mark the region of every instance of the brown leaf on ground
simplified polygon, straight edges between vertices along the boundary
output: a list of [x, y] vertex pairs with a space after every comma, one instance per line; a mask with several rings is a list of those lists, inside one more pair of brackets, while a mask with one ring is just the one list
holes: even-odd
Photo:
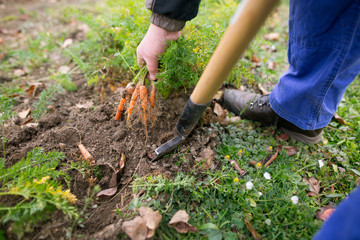
[[277, 65], [277, 63], [272, 61], [270, 61], [267, 66], [267, 68], [271, 70], [275, 70], [275, 69]]
[[172, 218], [168, 224], [170, 227], [174, 227], [178, 232], [183, 233], [191, 232], [193, 233], [198, 231], [196, 227], [188, 223], [190, 217], [189, 216], [184, 210], [179, 210], [179, 211], [175, 213], [175, 214]]
[[147, 234], [147, 238], [150, 238], [154, 236], [155, 230], [158, 226], [160, 223], [162, 219], [162, 215], [158, 212], [160, 211], [155, 211], [152, 209], [148, 207], [141, 207], [138, 209], [141, 217], [145, 220], [146, 226], [148, 230]]
[[117, 187], [113, 187], [113, 188], [106, 189], [99, 192], [99, 194], [98, 192], [96, 196], [98, 197], [103, 196], [113, 196], [117, 191]]
[[274, 33], [265, 34], [264, 37], [266, 40], [273, 41], [277, 41], [279, 39], [280, 35], [281, 34], [277, 33], [273, 32]]
[[336, 113], [335, 113], [333, 117], [341, 124], [343, 125], [347, 125], [346, 121], [342, 118]]
[[91, 101], [86, 101], [88, 102], [76, 104], [76, 107], [80, 109], [89, 109], [93, 107], [93, 102]]
[[259, 63], [261, 61], [260, 58], [254, 55], [252, 55], [250, 60], [255, 63]]
[[61, 46], [62, 48], [66, 48], [70, 46], [71, 44], [72, 46], [73, 41], [70, 37], [69, 39], [64, 40], [63, 44]]
[[215, 102], [213, 112], [218, 116], [222, 115], [224, 111], [224, 110], [221, 106], [220, 104], [216, 103]]
[[119, 164], [119, 172], [122, 172], [125, 166], [126, 160], [125, 154], [123, 153], [121, 153], [121, 156]]
[[[201, 165], [201, 169], [203, 170], [207, 170], [212, 168], [213, 166], [214, 157], [215, 153], [214, 150], [211, 149], [211, 147], [207, 147], [200, 152], [199, 157], [198, 157], [194, 160], [197, 162], [202, 162]], [[206, 160], [203, 162], [201, 161]]]
[[268, 92], [259, 82], [258, 87], [262, 95], [266, 95], [270, 93]]
[[226, 115], [226, 117], [219, 123], [223, 126], [227, 126], [227, 125], [236, 123], [240, 121], [241, 121], [241, 117], [237, 116], [234, 116], [230, 118], [230, 117]]
[[298, 151], [297, 147], [295, 146], [283, 146], [283, 147], [287, 152], [287, 156], [289, 157], [295, 155]]
[[14, 69], [13, 75], [17, 77], [24, 76], [26, 74], [24, 70], [22, 69], [16, 69], [15, 71]]
[[255, 240], [261, 240], [262, 238], [260, 234], [255, 230], [247, 218], [248, 217], [244, 217], [246, 225], [248, 229], [252, 235]]
[[109, 188], [113, 188], [117, 187], [117, 175], [118, 171], [114, 172], [113, 171], [111, 178], [109, 182]]
[[219, 90], [215, 95], [213, 98], [213, 99], [218, 100], [220, 100], [223, 94], [223, 91], [221, 90]]
[[22, 111], [18, 113], [18, 115], [21, 119], [25, 119], [29, 114], [31, 112], [31, 108], [29, 108], [27, 109]]
[[280, 134], [279, 136], [275, 137], [279, 140], [287, 141], [289, 138], [289, 136], [284, 133]]
[[330, 204], [328, 205], [320, 208], [322, 209], [316, 213], [316, 218], [320, 220], [326, 221], [331, 215], [335, 210], [333, 207], [334, 207], [333, 204]]
[[250, 164], [254, 167], [256, 167], [257, 163], [256, 161], [250, 160], [249, 163]]
[[239, 172], [240, 176], [241, 176], [245, 175], [246, 171], [246, 170], [241, 169], [236, 161], [232, 160], [229, 160], [229, 161], [235, 169]]
[[62, 74], [66, 74], [70, 72], [70, 70], [71, 70], [69, 66], [64, 65], [62, 66], [58, 69], [58, 72]]
[[29, 88], [25, 91], [27, 92], [29, 96], [34, 96], [36, 88], [36, 85], [33, 85], [29, 86]]
[[33, 121], [33, 117], [29, 116], [31, 117], [29, 117], [22, 122], [21, 125], [25, 125], [32, 122]]
[[316, 178], [312, 177], [309, 179], [308, 179], [304, 177], [303, 180], [303, 181], [307, 186], [308, 184], [311, 192], [307, 194], [310, 196], [317, 196], [319, 194], [320, 190], [320, 183]]
[[124, 232], [129, 236], [131, 240], [145, 240], [147, 236], [147, 232], [148, 232], [146, 225], [146, 222], [142, 217], [138, 216], [133, 219], [134, 220], [126, 221], [124, 222], [121, 227]]
[[279, 152], [277, 151], [276, 150], [275, 154], [272, 155], [269, 160], [264, 163], [264, 166], [267, 167], [278, 157]]

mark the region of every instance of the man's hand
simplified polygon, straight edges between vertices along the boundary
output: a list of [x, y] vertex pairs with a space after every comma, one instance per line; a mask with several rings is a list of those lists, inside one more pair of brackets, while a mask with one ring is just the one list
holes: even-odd
[[169, 40], [175, 40], [180, 37], [180, 31], [174, 32], [168, 31], [154, 24], [150, 24], [150, 26], [145, 36], [139, 45], [137, 49], [137, 57], [138, 63], [140, 67], [146, 64], [148, 69], [151, 80], [156, 80], [156, 75], [158, 71], [158, 59], [161, 54], [166, 50], [167, 46], [166, 41]]

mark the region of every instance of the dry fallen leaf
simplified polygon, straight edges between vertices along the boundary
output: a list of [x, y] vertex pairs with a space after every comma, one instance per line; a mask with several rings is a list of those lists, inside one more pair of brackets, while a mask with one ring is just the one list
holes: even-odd
[[66, 48], [70, 46], [71, 44], [72, 46], [73, 40], [69, 38], [69, 39], [64, 40], [63, 44], [62, 45], [61, 44], [62, 48]]
[[175, 213], [175, 214], [172, 218], [168, 224], [170, 227], [174, 227], [178, 232], [183, 233], [191, 232], [193, 233], [198, 231], [196, 227], [188, 223], [190, 217], [189, 216], [184, 210], [179, 210], [179, 211]]
[[295, 146], [283, 146], [283, 147], [287, 152], [287, 156], [289, 157], [295, 155], [298, 151], [297, 147]]
[[234, 116], [230, 118], [227, 114], [226, 117], [219, 123], [223, 126], [227, 126], [227, 125], [236, 123], [240, 121], [241, 121], [241, 117], [237, 116]]
[[289, 136], [284, 133], [283, 133], [276, 137], [278, 139], [276, 140], [280, 140], [287, 141], [289, 138]]
[[15, 71], [14, 69], [13, 75], [17, 77], [24, 76], [26, 74], [24, 70], [20, 69], [16, 69]]
[[260, 58], [254, 55], [252, 55], [250, 59], [252, 61], [250, 62], [259, 63], [261, 61]]
[[218, 100], [220, 100], [223, 94], [223, 91], [221, 90], [219, 90], [215, 95], [213, 98], [213, 99]]
[[212, 168], [213, 166], [214, 157], [215, 153], [211, 148], [212, 147], [207, 147], [200, 152], [199, 157], [198, 156], [195, 160], [196, 162], [200, 162], [204, 160], [205, 158], [205, 162], [202, 163], [201, 169], [206, 170], [208, 170]]
[[320, 190], [320, 183], [316, 178], [312, 177], [309, 179], [308, 179], [304, 177], [303, 180], [303, 182], [307, 185], [309, 185], [310, 191], [312, 191], [307, 194], [309, 196], [317, 196], [319, 194]]
[[111, 178], [109, 182], [109, 188], [113, 188], [117, 187], [117, 175], [118, 171], [114, 172], [113, 171]]
[[40, 123], [33, 123], [32, 122], [25, 124], [21, 125], [22, 130], [24, 128], [30, 127], [35, 128], [37, 128], [39, 124]]
[[336, 113], [335, 113], [333, 117], [341, 124], [343, 125], [347, 125], [346, 121], [342, 118]]
[[103, 190], [96, 194], [98, 195], [96, 195], [97, 197], [104, 196], [112, 196], [117, 192], [117, 188], [115, 185], [115, 187]]
[[141, 207], [138, 209], [141, 217], [145, 220], [146, 226], [148, 230], [147, 234], [147, 238], [150, 238], [154, 236], [155, 230], [158, 226], [160, 223], [162, 219], [162, 215], [158, 212], [160, 211], [155, 211], [152, 209], [148, 207]]
[[270, 158], [270, 159], [265, 162], [264, 163], [265, 168], [266, 167], [270, 166], [268, 165], [271, 164], [278, 156], [279, 152], [277, 151], [276, 150], [275, 154], [273, 154]]
[[148, 230], [147, 229], [145, 220], [142, 217], [138, 216], [133, 219], [133, 220], [123, 222], [121, 229], [129, 236], [131, 240], [144, 240], [146, 239]]
[[27, 92], [29, 96], [34, 96], [36, 88], [36, 85], [33, 85], [29, 86], [29, 88], [25, 91]]
[[229, 160], [230, 162], [233, 166], [238, 172], [240, 175], [241, 176], [245, 175], [246, 173], [246, 171], [240, 168], [237, 162], [233, 160]]
[[220, 104], [216, 103], [215, 102], [213, 112], [218, 116], [222, 115], [224, 111], [224, 110], [221, 106]]
[[333, 207], [333, 204], [330, 204], [328, 205], [320, 208], [322, 209], [316, 213], [316, 218], [321, 220], [326, 221], [331, 215], [335, 210]]
[[258, 85], [259, 89], [262, 94], [262, 95], [266, 95], [270, 93], [259, 83]]
[[58, 72], [62, 74], [66, 74], [70, 72], [71, 69], [69, 69], [71, 68], [65, 65], [61, 66], [58, 70]]
[[261, 240], [262, 238], [260, 234], [255, 230], [249, 221], [246, 216], [244, 217], [246, 225], [248, 229], [252, 235], [255, 240]]
[[279, 39], [280, 35], [279, 33], [268, 33], [270, 34], [267, 34], [263, 37], [267, 40], [272, 41], [277, 41]]
[[267, 68], [271, 70], [275, 70], [275, 69], [277, 65], [277, 63], [272, 61], [270, 61], [267, 66]]
[[31, 112], [31, 108], [29, 108], [27, 109], [22, 111], [18, 113], [18, 115], [21, 119], [25, 119], [29, 114]]
[[87, 102], [80, 104], [81, 103], [77, 104], [76, 103], [76, 107], [80, 109], [88, 109], [93, 107], [93, 102], [91, 101], [87, 101]]
[[123, 168], [124, 169], [126, 161], [126, 158], [124, 153], [122, 153], [121, 156], [119, 164], [119, 172], [122, 172]]

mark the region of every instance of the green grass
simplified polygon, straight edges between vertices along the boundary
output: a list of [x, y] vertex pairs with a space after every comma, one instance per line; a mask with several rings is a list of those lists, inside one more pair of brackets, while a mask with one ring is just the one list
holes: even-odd
[[[145, 178], [138, 178], [133, 184], [133, 189], [135, 193], [141, 190], [146, 190], [138, 205], [146, 205], [158, 210], [163, 216], [163, 221], [157, 233], [158, 239], [252, 239], [244, 220], [247, 217], [257, 232], [265, 239], [310, 239], [321, 226], [323, 221], [315, 219], [315, 214], [321, 207], [332, 203], [337, 204], [343, 199], [357, 186], [360, 169], [358, 165], [359, 153], [359, 130], [360, 110], [359, 105], [360, 95], [357, 90], [360, 82], [358, 77], [346, 93], [338, 112], [343, 116], [349, 125], [341, 125], [336, 121], [332, 121], [329, 127], [325, 129], [324, 141], [317, 145], [307, 145], [290, 140], [280, 142], [271, 133], [272, 128], [264, 129], [249, 121], [243, 120], [235, 126], [222, 127], [215, 125], [211, 127], [218, 131], [219, 141], [216, 158], [221, 161], [221, 167], [215, 171], [210, 170], [203, 173], [195, 169], [189, 173], [179, 173], [174, 180], [161, 175], [150, 176]], [[167, 223], [176, 211], [182, 209], [186, 210], [191, 216], [190, 223], [201, 229], [197, 234], [178, 234], [175, 230], [168, 228]], [[274, 148], [280, 143], [284, 146], [297, 146], [298, 152], [289, 158], [286, 151], [282, 150], [276, 160], [266, 168], [257, 169], [249, 164], [249, 159], [261, 163], [269, 153], [269, 146], [274, 154]], [[311, 191], [302, 179], [314, 177], [320, 182], [320, 192], [311, 198], [307, 193]], [[247, 175], [240, 177], [227, 158], [236, 161], [242, 169], [247, 169]], [[292, 204], [291, 196], [298, 196], [299, 200], [298, 204]], [[251, 190], [247, 189], [246, 184], [250, 180], [254, 185]], [[264, 178], [265, 171], [271, 175], [270, 181]], [[320, 168], [318, 160], [324, 161], [324, 166]]]
[[[132, 184], [134, 193], [144, 190], [141, 198], [134, 199], [130, 205], [130, 210], [145, 204], [159, 211], [164, 217], [154, 239], [252, 239], [251, 235], [245, 224], [245, 216], [256, 230], [265, 239], [309, 239], [322, 226], [322, 221], [316, 219], [315, 214], [321, 207], [332, 203], [337, 204], [351, 192], [359, 182], [360, 168], [358, 164], [360, 135], [360, 77], [348, 88], [337, 112], [346, 120], [347, 125], [343, 125], [333, 120], [325, 130], [324, 141], [317, 145], [305, 145], [292, 140], [280, 141], [272, 134], [273, 128], [264, 129], [255, 123], [244, 120], [235, 125], [224, 127], [216, 125], [210, 127], [217, 132], [219, 142], [216, 149], [216, 159], [221, 163], [216, 170], [201, 171], [195, 166], [191, 172], [179, 172], [173, 180], [162, 175], [153, 175], [142, 178], [137, 177]], [[68, 34], [62, 33], [41, 34], [27, 41], [27, 46], [21, 50], [0, 48], [8, 53], [0, 65], [0, 70], [11, 74], [13, 69], [23, 65], [29, 68], [30, 72], [49, 61], [47, 57], [51, 51], [60, 51], [69, 60], [68, 64], [81, 71], [89, 84], [96, 84], [107, 78], [121, 81], [124, 71], [137, 70], [135, 50], [147, 30], [149, 14], [142, 1], [109, 0], [106, 6], [94, 7], [90, 14], [86, 10], [68, 9], [61, 20], [66, 23], [72, 17], [87, 24], [90, 28], [85, 41], [77, 42], [65, 49], [59, 47]], [[162, 67], [158, 76], [157, 87], [165, 98], [171, 92], [185, 90], [194, 86], [200, 76], [225, 29], [238, 1], [232, 0], [214, 1], [202, 1], [199, 16], [187, 24], [179, 41], [170, 43], [168, 50], [160, 60]], [[256, 84], [260, 83], [271, 89], [287, 66], [286, 56], [287, 42], [287, 3], [283, 2], [260, 31], [227, 81], [236, 86], [244, 85], [257, 91]], [[200, 232], [193, 234], [180, 234], [166, 225], [174, 213], [181, 209], [186, 210], [190, 215], [190, 223], [198, 228]], [[281, 151], [277, 159], [267, 168], [255, 168], [249, 164], [249, 160], [262, 162], [279, 143], [285, 146], [296, 146], [298, 151], [294, 156], [288, 157], [285, 150]], [[5, 121], [12, 117], [12, 94], [20, 92], [19, 88], [5, 88], [0, 88], [2, 113], [1, 125], [3, 130]], [[39, 100], [34, 103], [34, 114], [39, 118], [46, 113], [46, 107], [59, 89], [53, 85], [41, 93]], [[76, 91], [76, 87], [71, 83], [71, 73], [51, 76], [68, 91]], [[311, 197], [307, 195], [310, 189], [302, 180], [314, 176], [320, 183], [320, 192], [315, 196]], [[230, 163], [229, 159], [237, 162], [240, 167], [247, 170], [246, 176], [240, 176]], [[275, 41], [265, 40], [264, 35], [272, 32], [279, 33], [279, 39]], [[73, 227], [83, 222], [82, 211], [75, 219]], [[72, 168], [84, 173], [84, 167], [71, 164]], [[299, 200], [298, 204], [291, 203], [291, 196], [297, 196]], [[274, 70], [268, 67], [268, 62], [277, 62]], [[252, 189], [246, 189], [246, 183], [251, 181], [254, 185]], [[266, 172], [272, 176], [270, 180], [263, 178]], [[124, 218], [132, 218], [134, 214], [125, 213]], [[324, 166], [320, 169], [318, 160], [324, 161]], [[258, 62], [251, 61], [254, 57], [259, 58]], [[183, 159], [179, 158], [178, 164], [182, 164]], [[42, 180], [38, 175], [37, 181]], [[3, 135], [2, 142], [6, 141]], [[2, 216], [8, 213], [4, 211]]]

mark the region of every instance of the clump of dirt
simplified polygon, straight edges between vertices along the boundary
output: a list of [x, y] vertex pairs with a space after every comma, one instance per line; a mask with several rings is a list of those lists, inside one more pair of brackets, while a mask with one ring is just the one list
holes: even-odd
[[[209, 130], [203, 126], [196, 128], [186, 142], [178, 148], [176, 152], [153, 163], [147, 154], [174, 136], [174, 129], [177, 121], [187, 101], [189, 96], [185, 94], [180, 94], [169, 98], [165, 100], [158, 96], [156, 114], [156, 121], [149, 120], [147, 141], [144, 127], [141, 116], [141, 110], [137, 108], [129, 125], [125, 120], [119, 121], [114, 120], [115, 113], [120, 95], [108, 96], [108, 100], [101, 102], [94, 91], [80, 84], [78, 92], [61, 94], [52, 106], [52, 111], [40, 119], [37, 126], [28, 127], [13, 125], [6, 129], [6, 134], [8, 141], [6, 145], [8, 164], [13, 164], [26, 156], [27, 152], [36, 147], [42, 147], [45, 151], [56, 150], [66, 153], [66, 162], [82, 160], [77, 144], [82, 143], [93, 156], [97, 165], [100, 165], [99, 169], [104, 177], [97, 182], [103, 189], [107, 188], [112, 171], [109, 165], [118, 170], [121, 155], [125, 153], [126, 161], [125, 167], [119, 177], [117, 193], [112, 197], [102, 197], [94, 200], [98, 208], [88, 208], [87, 213], [89, 218], [84, 221], [84, 228], [75, 228], [75, 235], [81, 234], [83, 240], [121, 218], [114, 210], [118, 207], [126, 205], [131, 199], [129, 184], [136, 173], [140, 177], [150, 174], [161, 173], [168, 176], [174, 176], [180, 171], [188, 171], [195, 166], [195, 160], [203, 149], [216, 146], [216, 134], [209, 134]], [[38, 226], [35, 232], [27, 237], [53, 236], [57, 239], [64, 238], [66, 231], [72, 224], [61, 218], [63, 222], [59, 223], [59, 219], [51, 218], [50, 222]], [[79, 209], [84, 206], [84, 199], [88, 196], [91, 183], [78, 172], [72, 171], [71, 191], [77, 196]], [[180, 159], [186, 160], [179, 164]]]

